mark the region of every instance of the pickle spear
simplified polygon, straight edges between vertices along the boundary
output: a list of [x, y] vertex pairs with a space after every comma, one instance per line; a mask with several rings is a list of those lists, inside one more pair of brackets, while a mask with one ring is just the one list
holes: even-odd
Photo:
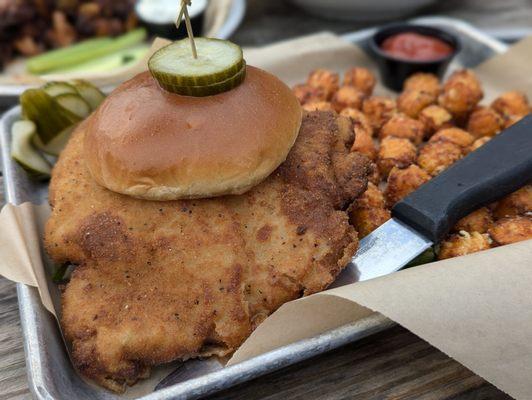
[[42, 179], [48, 178], [51, 173], [51, 167], [47, 160], [32, 146], [31, 141], [32, 137], [36, 134], [36, 126], [32, 121], [26, 120], [14, 122], [12, 127], [11, 148], [11, 155], [29, 174], [35, 178]]
[[[194, 58], [191, 53], [188, 39], [179, 40], [160, 49], [152, 55], [148, 62], [150, 72], [163, 88], [172, 91], [173, 88], [194, 87], [205, 87], [230, 82], [234, 78], [239, 84], [243, 73], [244, 62], [242, 50], [239, 46], [229, 41], [209, 38], [195, 38], [198, 57]], [[233, 86], [229, 85], [225, 90], [230, 90]]]

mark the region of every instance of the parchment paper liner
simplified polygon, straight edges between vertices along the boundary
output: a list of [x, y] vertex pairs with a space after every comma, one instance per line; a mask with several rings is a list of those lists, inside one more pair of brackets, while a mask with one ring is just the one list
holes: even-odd
[[[368, 316], [377, 311], [397, 322], [449, 355], [515, 398], [530, 399], [532, 387], [532, 241], [527, 241], [466, 256], [438, 262], [396, 273], [382, 278], [345, 286], [287, 303], [260, 325], [229, 361], [229, 366], [286, 344], [321, 333]], [[26, 203], [19, 206], [7, 204], [0, 214], [0, 246], [2, 253], [0, 273], [9, 279], [38, 287], [44, 306], [56, 315], [54, 309], [58, 309], [57, 298], [48, 287], [40, 240], [43, 224], [49, 213], [49, 207]], [[372, 65], [361, 50], [329, 34], [319, 34], [259, 49], [245, 51], [248, 64], [260, 66], [274, 73], [290, 84], [302, 81], [311, 69], [321, 67], [342, 71], [353, 65]], [[483, 82], [488, 102], [497, 93], [516, 88], [532, 95], [532, 75], [528, 72], [532, 61], [532, 37], [521, 42], [504, 55], [496, 57], [479, 67], [477, 72]]]

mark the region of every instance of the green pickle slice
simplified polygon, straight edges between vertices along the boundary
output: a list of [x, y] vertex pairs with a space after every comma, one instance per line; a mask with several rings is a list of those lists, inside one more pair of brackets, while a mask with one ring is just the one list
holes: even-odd
[[46, 93], [53, 97], [60, 95], [69, 93], [76, 94], [77, 92], [76, 88], [68, 83], [64, 82], [57, 82], [53, 81], [47, 83], [42, 87]]
[[45, 153], [49, 155], [55, 156], [59, 156], [60, 152], [64, 149], [72, 133], [77, 125], [73, 125], [66, 128], [62, 131], [58, 133], [55, 137], [46, 144], [43, 143], [40, 138], [37, 134], [33, 135], [32, 139], [32, 143], [36, 148]]
[[[106, 96], [94, 85], [84, 80], [72, 80], [74, 81], [66, 82], [52, 81], [45, 84], [42, 88], [47, 94], [54, 98], [58, 98], [59, 96], [70, 95], [66, 97], [71, 97], [79, 95], [90, 107], [92, 111], [97, 108], [97, 107]], [[76, 100], [69, 100], [74, 102]], [[82, 106], [80, 107], [84, 108], [86, 107]], [[79, 109], [80, 106], [76, 107]]]
[[55, 98], [52, 97], [42, 89], [27, 89], [20, 97], [20, 101], [24, 118], [34, 121], [37, 127], [37, 133], [44, 144], [48, 143], [60, 132], [66, 128], [80, 121], [83, 118], [63, 107], [59, 106]]
[[36, 126], [32, 121], [26, 120], [21, 120], [14, 123], [12, 127], [11, 148], [11, 156], [33, 177], [39, 179], [44, 179], [50, 176], [51, 170], [51, 166], [48, 162], [31, 144], [32, 137], [36, 134]]
[[214, 84], [202, 86], [179, 86], [159, 83], [161, 87], [170, 92], [182, 95], [198, 97], [202, 97], [214, 95], [230, 90], [240, 85], [245, 78], [246, 74], [246, 66], [245, 63], [241, 70], [233, 76], [223, 81]]
[[69, 83], [77, 90], [80, 95], [90, 106], [92, 110], [95, 110], [99, 105], [105, 98], [104, 93], [94, 85], [86, 81], [82, 80], [74, 80]]
[[188, 38], [180, 40], [162, 48], [153, 54], [148, 63], [149, 70], [153, 76], [164, 89], [175, 93], [196, 96], [204, 96], [219, 93], [233, 88], [242, 82], [245, 76], [245, 62], [243, 58], [242, 49], [237, 45], [229, 41], [209, 38], [196, 38], [195, 43], [197, 49], [198, 59], [193, 58]]
[[80, 95], [72, 93], [65, 93], [55, 97], [54, 99], [59, 106], [68, 111], [72, 113], [82, 119], [88, 116], [92, 110], [90, 106]]

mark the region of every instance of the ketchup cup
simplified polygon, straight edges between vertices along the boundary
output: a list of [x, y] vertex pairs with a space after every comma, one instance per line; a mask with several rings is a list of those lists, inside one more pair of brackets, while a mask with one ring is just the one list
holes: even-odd
[[[417, 72], [433, 73], [441, 79], [453, 57], [460, 51], [460, 44], [457, 37], [441, 29], [421, 25], [403, 24], [393, 24], [378, 30], [370, 40], [369, 45], [370, 50], [378, 65], [381, 79], [386, 87], [395, 91], [401, 91], [405, 80], [411, 75]], [[395, 52], [388, 48], [386, 50], [382, 47], [386, 40], [389, 45], [390, 39], [405, 33], [413, 33], [422, 36], [426, 39], [434, 39], [440, 43], [434, 43], [436, 52], [431, 56], [427, 56], [426, 44], [431, 40], [418, 40], [419, 54], [416, 54], [416, 42], [406, 43], [400, 43]], [[450, 50], [444, 53], [445, 48]], [[439, 49], [440, 54], [436, 53]]]

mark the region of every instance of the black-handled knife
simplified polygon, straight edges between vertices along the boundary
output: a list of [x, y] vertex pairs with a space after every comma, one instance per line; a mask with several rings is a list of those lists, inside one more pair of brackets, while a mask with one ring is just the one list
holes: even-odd
[[360, 241], [360, 248], [350, 264], [335, 283], [335, 287], [348, 283], [375, 278], [398, 270], [433, 244], [443, 239], [458, 220], [481, 206], [488, 204], [518, 189], [532, 180], [532, 115], [529, 115], [456, 163], [395, 205], [392, 210], [392, 218]]

